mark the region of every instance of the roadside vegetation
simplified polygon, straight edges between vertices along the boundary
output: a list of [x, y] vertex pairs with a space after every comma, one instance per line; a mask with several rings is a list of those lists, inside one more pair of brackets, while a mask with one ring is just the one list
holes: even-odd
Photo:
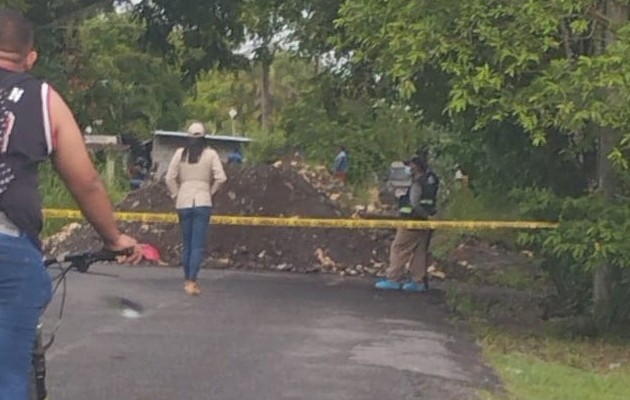
[[[590, 315], [575, 313], [559, 295], [553, 280], [543, 267], [545, 260], [540, 255], [530, 253], [520, 245], [514, 232], [498, 230], [482, 232], [437, 232], [435, 252], [445, 270], [455, 276], [445, 282], [445, 298], [455, 323], [462, 323], [471, 327], [490, 365], [494, 367], [504, 383], [504, 392], [480, 393], [482, 400], [526, 400], [530, 399], [553, 400], [567, 399], [602, 400], [619, 400], [627, 398], [630, 394], [627, 384], [630, 374], [630, 330], [623, 323], [602, 333]], [[466, 206], [454, 201], [458, 208], [472, 219], [485, 219], [492, 208], [484, 208], [480, 200], [473, 200]], [[462, 242], [469, 242], [472, 253], [459, 258], [451, 256]], [[485, 257], [490, 249], [496, 249], [501, 255]]]
[[[44, 208], [69, 209], [77, 209], [76, 203], [63, 183], [60, 177], [55, 172], [50, 163], [46, 163], [40, 167], [40, 191], [42, 194]], [[126, 163], [122, 155], [114, 153], [110, 155], [116, 159], [114, 173], [110, 180], [107, 176], [105, 161], [100, 161], [95, 156], [95, 164], [102, 177], [102, 178], [108, 189], [108, 192], [113, 203], [117, 203], [125, 198], [129, 191], [129, 184], [125, 167]], [[54, 233], [69, 222], [62, 219], [49, 219], [44, 222], [43, 236], [47, 236]], [[106, 154], [100, 154], [104, 157]]]

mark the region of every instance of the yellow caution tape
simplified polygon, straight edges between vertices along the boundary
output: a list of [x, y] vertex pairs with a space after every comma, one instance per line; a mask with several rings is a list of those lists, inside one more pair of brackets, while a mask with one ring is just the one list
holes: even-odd
[[[443, 220], [431, 220], [427, 221], [419, 220], [379, 219], [372, 220], [368, 219], [344, 219], [322, 218], [242, 216], [218, 215], [212, 215], [212, 224], [225, 225], [256, 226], [309, 227], [314, 228], [346, 228], [357, 229], [361, 228], [378, 229], [403, 228], [412, 229], [424, 228], [437, 229], [497, 229], [501, 228], [524, 229], [550, 229], [558, 227], [557, 223], [538, 221], [487, 221], [459, 220], [455, 221]], [[177, 214], [173, 213], [115, 212], [115, 217], [119, 220], [127, 221], [171, 223], [178, 222]], [[79, 210], [61, 209], [44, 209], [45, 218], [76, 219], [83, 219], [83, 215]]]

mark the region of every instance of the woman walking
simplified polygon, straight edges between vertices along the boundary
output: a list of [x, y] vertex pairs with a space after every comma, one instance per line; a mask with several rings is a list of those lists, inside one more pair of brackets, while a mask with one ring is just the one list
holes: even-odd
[[170, 162], [165, 179], [169, 191], [172, 197], [176, 199], [176, 206], [183, 238], [182, 263], [184, 271], [185, 281], [184, 290], [191, 295], [196, 295], [200, 294], [197, 278], [204, 256], [207, 232], [212, 212], [212, 197], [227, 179], [222, 164], [216, 151], [206, 145], [205, 140], [205, 130], [203, 124], [196, 122], [191, 124], [188, 130], [190, 137], [186, 146], [177, 150]]

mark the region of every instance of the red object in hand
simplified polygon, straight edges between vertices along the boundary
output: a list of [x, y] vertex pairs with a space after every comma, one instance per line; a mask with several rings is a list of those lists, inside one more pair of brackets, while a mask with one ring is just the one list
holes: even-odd
[[140, 244], [141, 250], [142, 248], [142, 253], [144, 258], [149, 261], [161, 261], [161, 256], [159, 250], [154, 246], [149, 244], [143, 243], [144, 244]]

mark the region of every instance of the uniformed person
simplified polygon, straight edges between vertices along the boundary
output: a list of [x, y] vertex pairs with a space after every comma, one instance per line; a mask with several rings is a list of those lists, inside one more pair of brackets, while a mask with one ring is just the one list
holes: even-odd
[[[390, 257], [389, 266], [386, 272], [386, 278], [376, 283], [375, 287], [379, 289], [401, 289], [406, 291], [423, 292], [428, 289], [427, 269], [429, 262], [429, 253], [428, 249], [433, 231], [432, 229], [407, 229], [399, 228], [390, 249]], [[409, 219], [426, 220], [437, 213], [436, 203], [439, 184], [439, 178], [429, 167], [424, 157], [417, 155], [406, 163], [411, 168], [412, 181], [407, 191], [399, 200], [399, 214], [401, 218]], [[405, 281], [403, 280], [404, 268], [408, 262], [411, 278]]]

